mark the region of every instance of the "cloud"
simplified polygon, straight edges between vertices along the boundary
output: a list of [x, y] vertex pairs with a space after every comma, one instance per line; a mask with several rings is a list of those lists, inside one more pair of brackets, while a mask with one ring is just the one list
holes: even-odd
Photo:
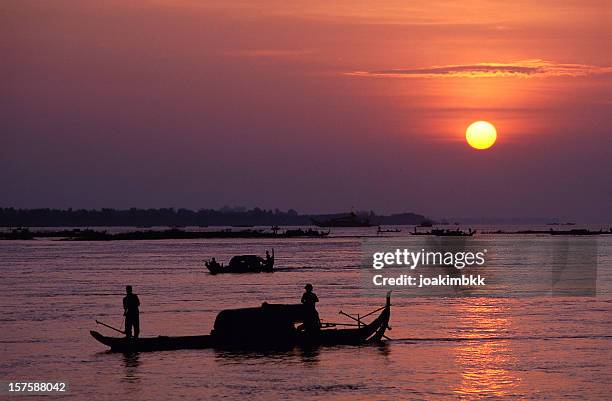
[[247, 50], [242, 50], [226, 51], [225, 54], [229, 56], [239, 57], [254, 58], [276, 59], [291, 58], [297, 58], [309, 55], [313, 53], [312, 50], [289, 50], [267, 49], [249, 49]]
[[395, 69], [368, 71], [361, 71], [349, 72], [347, 75], [371, 77], [390, 77], [423, 78], [455, 77], [464, 78], [499, 77], [521, 77], [525, 78], [538, 77], [557, 77], [562, 76], [577, 77], [590, 75], [612, 73], [612, 67], [605, 67], [583, 64], [570, 64], [556, 63], [544, 60], [536, 59], [534, 60], [524, 60], [508, 63], [482, 63], [459, 65], [434, 66], [421, 68], [407, 69]]

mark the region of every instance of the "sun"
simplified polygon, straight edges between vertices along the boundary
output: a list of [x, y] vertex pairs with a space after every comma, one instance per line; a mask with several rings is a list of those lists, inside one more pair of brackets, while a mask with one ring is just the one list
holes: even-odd
[[476, 121], [469, 125], [466, 131], [466, 139], [468, 144], [474, 148], [480, 150], [488, 149], [496, 142], [497, 136], [496, 128], [490, 123], [486, 121]]

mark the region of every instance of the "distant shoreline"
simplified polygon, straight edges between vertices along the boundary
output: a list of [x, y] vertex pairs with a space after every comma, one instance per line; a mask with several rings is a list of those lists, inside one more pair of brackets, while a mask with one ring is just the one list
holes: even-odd
[[[0, 208], [0, 227], [130, 227], [149, 228], [155, 226], [159, 227], [218, 226], [250, 227], [255, 226], [300, 226], [311, 225], [314, 220], [326, 220], [345, 216], [349, 213], [319, 214], [301, 214], [292, 209], [286, 211], [255, 208], [248, 210], [244, 208], [201, 209], [196, 211], [185, 209], [166, 208], [154, 209], [75, 209], [30, 209]], [[386, 215], [377, 215], [372, 211], [367, 212], [354, 212], [358, 216], [367, 219], [373, 225], [416, 225], [432, 220], [423, 215], [409, 212]]]
[[[276, 226], [265, 228], [260, 226], [252, 228], [239, 228], [235, 227], [211, 230], [192, 229], [173, 227], [155, 229], [130, 227], [133, 230], [122, 232], [109, 232], [103, 229], [59, 227], [55, 231], [49, 227], [41, 227], [35, 231], [27, 227], [14, 228], [0, 227], [0, 240], [19, 240], [52, 239], [63, 241], [107, 241], [140, 240], [207, 239], [279, 239], [302, 238], [330, 238], [331, 229], [321, 230], [310, 227], [305, 228], [286, 226], [282, 227]], [[480, 232], [485, 235], [520, 235], [587, 236], [612, 234], [612, 228], [604, 229], [596, 230], [582, 229], [560, 230], [528, 230], [508, 231], [502, 230]], [[468, 235], [463, 230], [433, 229], [429, 231], [407, 232], [411, 235], [442, 237], [448, 238], [469, 237], [479, 232], [475, 230]], [[333, 235], [332, 238], [351, 237], [366, 237], [379, 238], [388, 234], [392, 235], [402, 231], [373, 231], [372, 227], [348, 227], [353, 229], [370, 231], [370, 235]]]
[[140, 230], [117, 233], [108, 233], [107, 231], [87, 229], [80, 229], [53, 231], [31, 231], [26, 228], [13, 230], [4, 234], [0, 233], [0, 240], [31, 240], [37, 238], [53, 238], [66, 241], [105, 241], [128, 240], [156, 240], [179, 239], [248, 238], [326, 238], [330, 232], [310, 229], [304, 230], [300, 228], [271, 231], [260, 229], [245, 229], [239, 230], [227, 229], [216, 231], [189, 231], [173, 228], [162, 230]]

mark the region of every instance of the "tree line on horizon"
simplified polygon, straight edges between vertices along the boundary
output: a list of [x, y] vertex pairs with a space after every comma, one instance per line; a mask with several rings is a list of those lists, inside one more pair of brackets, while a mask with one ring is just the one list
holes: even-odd
[[[141, 209], [137, 208], [123, 209], [104, 208], [100, 209], [58, 209], [44, 208], [32, 209], [0, 208], [0, 227], [77, 227], [100, 226], [127, 226], [140, 227], [163, 226], [177, 227], [192, 226], [224, 226], [247, 225], [257, 226], [276, 225], [310, 225], [313, 219], [321, 220], [345, 215], [348, 213], [322, 214], [301, 214], [292, 209], [282, 211], [278, 209], [268, 210], [256, 207], [252, 209], [225, 207], [217, 210], [211, 209], [200, 209], [196, 211], [183, 208], [159, 208]], [[410, 212], [387, 215], [378, 215], [371, 211], [369, 212], [357, 212], [358, 215], [367, 217], [372, 224], [396, 225], [407, 224], [419, 224], [429, 219], [424, 216]]]

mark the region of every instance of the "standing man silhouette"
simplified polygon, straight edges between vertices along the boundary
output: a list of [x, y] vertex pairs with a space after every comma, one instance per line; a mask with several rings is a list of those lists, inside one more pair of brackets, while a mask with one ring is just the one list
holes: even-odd
[[316, 309], [316, 303], [320, 301], [317, 296], [313, 291], [313, 286], [309, 283], [304, 287], [306, 291], [302, 294], [301, 303], [305, 305], [307, 309], [306, 314], [304, 321], [304, 325], [306, 330], [309, 332], [319, 331], [321, 325], [319, 315]]
[[272, 248], [272, 254], [271, 256], [268, 250], [266, 250], [265, 263], [265, 267], [268, 269], [272, 269], [274, 262], [274, 251]]
[[132, 286], [127, 284], [126, 289], [126, 295], [123, 299], [123, 303], [125, 320], [125, 333], [128, 338], [132, 338], [132, 327], [134, 330], [134, 338], [138, 338], [139, 334], [139, 306], [140, 304], [138, 296], [132, 292]]

